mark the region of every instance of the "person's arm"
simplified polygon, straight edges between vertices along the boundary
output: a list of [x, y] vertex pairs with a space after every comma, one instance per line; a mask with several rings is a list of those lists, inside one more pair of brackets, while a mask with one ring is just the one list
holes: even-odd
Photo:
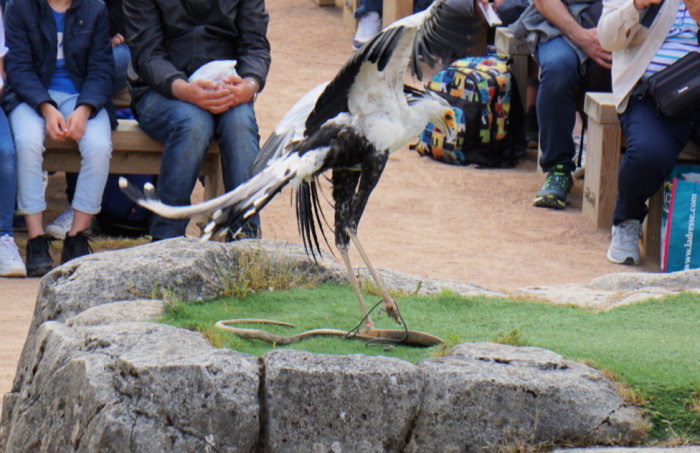
[[602, 45], [607, 49], [614, 51], [625, 49], [638, 39], [639, 33], [645, 33], [646, 29], [640, 25], [640, 19], [644, 16], [640, 13], [645, 10], [652, 2], [659, 2], [662, 0], [613, 0], [605, 3], [602, 14], [597, 27], [599, 39]]
[[690, 15], [695, 20], [697, 24], [700, 24], [700, 0], [684, 0], [684, 2]]
[[5, 45], [5, 36], [4, 31], [3, 20], [2, 9], [0, 9], [0, 98], [4, 90], [5, 75], [4, 68], [4, 62], [3, 64], [4, 57], [7, 52], [7, 48]]
[[143, 82], [167, 98], [175, 98], [172, 89], [175, 81], [179, 79], [186, 82], [187, 78], [186, 74], [175, 67], [167, 58], [163, 45], [164, 36], [159, 11], [156, 3], [151, 0], [123, 0], [126, 36], [132, 59], [133, 68], [139, 76]]
[[609, 51], [604, 50], [599, 41], [596, 28], [586, 29], [581, 26], [574, 18], [561, 0], [534, 0], [535, 7], [549, 22], [559, 30], [588, 55], [592, 59], [601, 66], [607, 68], [611, 68], [611, 55]]
[[4, 60], [4, 67], [8, 81], [11, 85], [12, 91], [18, 95], [20, 99], [38, 112], [40, 112], [39, 106], [44, 102], [54, 103], [34, 69], [30, 40], [26, 33], [30, 30], [40, 33], [39, 18], [24, 18], [22, 8], [22, 2], [9, 2], [5, 11], [4, 21], [6, 44], [12, 51], [7, 53]]
[[[237, 64], [236, 69], [242, 80], [251, 79], [257, 83], [257, 92], [264, 88], [271, 61], [270, 52], [270, 45], [266, 36], [269, 19], [263, 0], [241, 0], [239, 6], [236, 24], [239, 34], [236, 44], [238, 52], [236, 56]], [[251, 92], [252, 84], [239, 87], [243, 93]]]
[[[87, 53], [87, 73], [84, 77], [76, 103], [77, 106], [86, 105], [91, 118], [107, 105], [113, 90], [115, 70], [110, 38], [108, 28], [108, 19], [107, 10], [103, 3], [98, 12], [87, 47], [82, 50]], [[67, 59], [66, 65], [74, 63]], [[79, 115], [81, 119], [83, 115]]]

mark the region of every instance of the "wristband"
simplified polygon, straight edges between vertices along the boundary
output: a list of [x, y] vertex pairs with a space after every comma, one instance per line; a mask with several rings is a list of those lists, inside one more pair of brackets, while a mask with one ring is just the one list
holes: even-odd
[[253, 98], [251, 102], [255, 102], [257, 98], [259, 88], [259, 84], [258, 83], [255, 79], [250, 79], [250, 78], [243, 81], [247, 84], [251, 85], [254, 89], [254, 94]]

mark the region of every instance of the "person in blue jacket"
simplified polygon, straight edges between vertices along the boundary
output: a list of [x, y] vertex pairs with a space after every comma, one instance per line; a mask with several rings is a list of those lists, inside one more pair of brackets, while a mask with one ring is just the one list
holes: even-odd
[[42, 178], [43, 142], [46, 134], [56, 141], [74, 140], [78, 143], [82, 159], [75, 195], [72, 204], [74, 215], [72, 226], [63, 242], [61, 264], [91, 252], [85, 231], [93, 215], [99, 212], [102, 195], [108, 174], [112, 148], [111, 127], [116, 122], [110, 101], [115, 71], [109, 33], [108, 15], [105, 4], [99, 0], [11, 0], [6, 4], [5, 19], [6, 43], [10, 50], [5, 57], [5, 69], [8, 83], [2, 105], [9, 118], [17, 153], [18, 208], [25, 215], [28, 231], [26, 263], [28, 276], [42, 276], [54, 266], [49, 251], [50, 238], [44, 233], [43, 212], [46, 208]]
[[[4, 112], [0, 109], [0, 277], [22, 277], [26, 276], [25, 266], [20, 256], [18, 248], [13, 238], [13, 216], [16, 193], [16, 154], [8, 121]], [[4, 56], [8, 50], [5, 45], [2, 12], [0, 8], [0, 97], [4, 91]]]

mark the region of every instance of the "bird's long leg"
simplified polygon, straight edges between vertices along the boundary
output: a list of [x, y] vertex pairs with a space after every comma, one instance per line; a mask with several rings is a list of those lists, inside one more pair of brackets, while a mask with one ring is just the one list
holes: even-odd
[[[346, 232], [357, 249], [359, 253], [376, 284], [384, 301], [384, 304], [382, 310], [386, 312], [388, 316], [395, 320], [398, 324], [402, 324], [402, 322], [398, 308], [396, 303], [390, 295], [370, 261], [359, 240], [356, 234], [356, 232], [347, 227]], [[366, 310], [364, 306], [364, 301], [361, 300], [361, 305], [366, 316]], [[355, 291], [359, 291], [358, 287]]]
[[359, 283], [355, 275], [348, 253], [350, 242], [346, 226], [350, 219], [351, 208], [356, 187], [360, 178], [360, 172], [344, 169], [338, 169], [333, 171], [333, 196], [335, 203], [335, 244], [342, 257], [348, 273], [348, 277], [353, 287], [362, 310], [365, 322], [365, 327], [369, 332], [375, 328], [369, 316]]
[[366, 154], [362, 162], [362, 168], [361, 175], [356, 192], [352, 200], [350, 211], [344, 232], [356, 247], [382, 295], [384, 302], [382, 309], [399, 324], [403, 324], [396, 304], [389, 294], [381, 280], [369, 260], [367, 255], [357, 237], [357, 228], [361, 217], [363, 213], [370, 195], [379, 180], [388, 160], [389, 152], [371, 152]]
[[348, 272], [349, 279], [354, 289], [362, 310], [365, 322], [365, 327], [368, 332], [374, 330], [374, 325], [369, 316], [359, 283], [358, 282], [351, 264], [348, 252], [348, 246], [343, 247], [337, 247], [342, 257]]

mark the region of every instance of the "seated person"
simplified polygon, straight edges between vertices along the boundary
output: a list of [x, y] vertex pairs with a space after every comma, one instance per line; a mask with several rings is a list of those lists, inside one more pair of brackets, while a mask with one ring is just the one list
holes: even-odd
[[[0, 277], [26, 277], [26, 270], [13, 237], [13, 217], [16, 194], [16, 157], [14, 145], [8, 121], [4, 111], [0, 110]], [[4, 81], [3, 58], [7, 51], [5, 44], [2, 12], [0, 9], [0, 96], [2, 96], [4, 88]]]
[[534, 206], [555, 209], [564, 209], [573, 183], [572, 173], [576, 166], [574, 159], [576, 151], [572, 134], [575, 124], [577, 111], [575, 94], [581, 83], [584, 66], [587, 72], [591, 71], [587, 64], [591, 60], [596, 68], [609, 69], [611, 56], [598, 41], [595, 23], [583, 25], [586, 11], [592, 10], [595, 3], [588, 0], [535, 0], [509, 28], [516, 38], [525, 39], [530, 44], [540, 68], [540, 82], [537, 92], [536, 107], [539, 141], [542, 152], [539, 165], [547, 175], [544, 184], [535, 196]]
[[[108, 10], [109, 30], [115, 67], [114, 94], [126, 88], [127, 84], [127, 74], [130, 57], [130, 52], [124, 38], [124, 24], [122, 6], [122, 0], [107, 0], [106, 3]], [[73, 210], [71, 206], [77, 185], [78, 174], [68, 172], [66, 175], [66, 194], [69, 205], [67, 209], [52, 221], [45, 229], [45, 233], [57, 239], [64, 239], [66, 234], [71, 228], [73, 220]]]
[[[5, 15], [6, 39], [10, 50], [4, 60], [8, 83], [2, 104], [9, 117], [17, 151], [18, 205], [26, 220], [28, 231], [26, 266], [28, 276], [42, 276], [54, 266], [49, 251], [50, 238], [43, 231], [43, 212], [46, 208], [42, 178], [43, 142], [46, 134], [56, 141], [74, 140], [78, 143], [82, 160], [73, 206], [74, 216], [71, 229], [63, 242], [62, 263], [91, 252], [85, 230], [94, 214], [99, 213], [102, 194], [108, 173], [111, 153], [111, 119], [106, 108], [113, 89], [114, 66], [111, 49], [106, 8], [100, 0], [82, 0], [73, 6], [71, 0], [27, 0], [8, 3]], [[36, 26], [40, 22], [50, 39], [38, 39], [45, 33]], [[72, 37], [64, 45], [63, 35]]]
[[659, 4], [663, 0], [610, 0], [605, 4], [598, 28], [598, 34], [603, 47], [613, 52], [613, 91], [621, 126], [627, 138], [627, 149], [618, 171], [618, 194], [613, 218], [612, 239], [607, 255], [608, 261], [621, 264], [639, 264], [639, 238], [642, 224], [648, 212], [646, 202], [661, 186], [674, 167], [679, 153], [691, 138], [700, 138], [700, 111], [680, 120], [672, 120], [658, 113], [655, 101], [640, 89], [643, 81], [691, 51], [700, 51], [698, 43], [698, 22], [700, 18], [700, 1], [665, 0], [650, 28], [640, 25], [651, 4]]
[[[224, 187], [228, 192], [248, 179], [250, 169], [260, 149], [258, 128], [253, 104], [257, 94], [264, 86], [270, 63], [270, 47], [266, 35], [269, 18], [263, 0], [241, 0], [236, 2], [177, 0], [124, 0], [124, 9], [127, 41], [132, 57], [132, 66], [138, 77], [129, 80], [133, 114], [146, 134], [164, 145], [157, 187], [159, 199], [170, 205], [188, 205], [206, 152], [212, 140], [218, 141], [222, 162]], [[189, 82], [188, 77], [201, 66], [215, 60], [236, 60], [238, 76], [229, 76], [220, 84], [201, 79]], [[150, 229], [153, 240], [184, 236], [188, 220], [174, 220], [155, 216]], [[243, 225], [230, 225], [230, 233], [242, 228], [242, 234], [247, 237], [259, 237], [260, 223], [256, 214]]]

